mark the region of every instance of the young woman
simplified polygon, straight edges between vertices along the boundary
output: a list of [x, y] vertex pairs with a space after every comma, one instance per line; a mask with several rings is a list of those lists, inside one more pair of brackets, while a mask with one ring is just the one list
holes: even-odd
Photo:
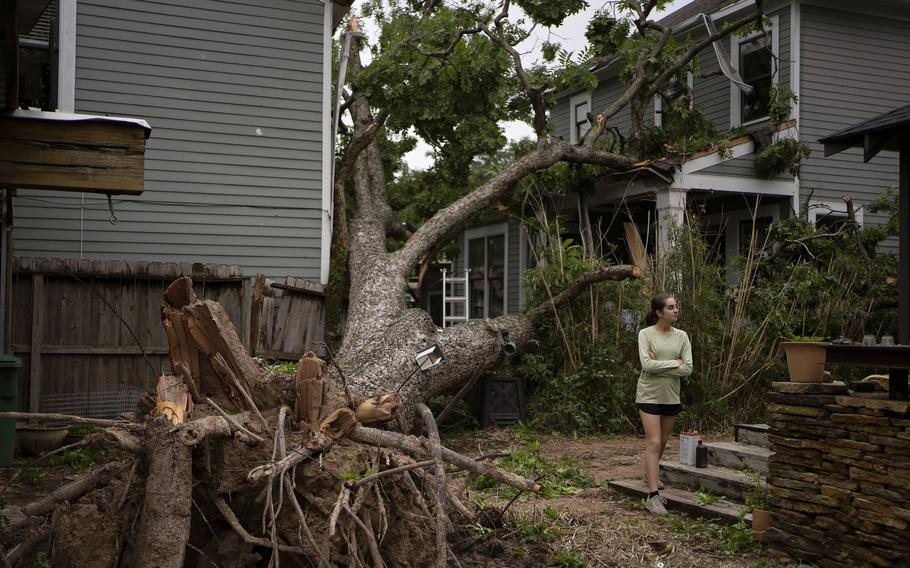
[[673, 327], [679, 316], [679, 308], [675, 298], [662, 293], [651, 300], [651, 308], [645, 319], [647, 326], [638, 333], [639, 353], [642, 369], [637, 386], [636, 401], [645, 432], [646, 442], [643, 463], [649, 494], [646, 504], [648, 510], [656, 514], [666, 514], [665, 501], [659, 494], [658, 485], [659, 463], [675, 422], [676, 416], [682, 409], [680, 402], [680, 378], [692, 374], [691, 346], [686, 332]]

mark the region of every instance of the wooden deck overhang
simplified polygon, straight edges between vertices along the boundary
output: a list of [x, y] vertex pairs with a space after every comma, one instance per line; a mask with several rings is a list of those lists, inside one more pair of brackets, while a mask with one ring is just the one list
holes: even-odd
[[60, 190], [117, 194], [140, 195], [144, 189], [144, 161], [145, 143], [151, 129], [145, 121], [135, 119], [34, 111], [18, 110], [0, 115], [0, 187]]

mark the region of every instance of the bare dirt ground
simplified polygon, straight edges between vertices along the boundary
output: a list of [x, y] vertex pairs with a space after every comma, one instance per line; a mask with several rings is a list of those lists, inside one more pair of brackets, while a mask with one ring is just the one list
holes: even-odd
[[[640, 476], [640, 455], [643, 439], [635, 436], [589, 436], [576, 438], [563, 436], [531, 434], [514, 429], [490, 429], [444, 435], [444, 444], [468, 455], [494, 451], [532, 452], [547, 463], [585, 474], [594, 480], [574, 494], [546, 497], [523, 494], [511, 505], [502, 521], [497, 515], [515, 493], [511, 489], [497, 487], [481, 490], [468, 488], [468, 477], [451, 476], [451, 491], [465, 503], [491, 507], [492, 517], [481, 516], [475, 527], [461, 527], [448, 539], [461, 568], [558, 566], [566, 568], [595, 567], [702, 568], [766, 568], [771, 566], [762, 547], [754, 543], [742, 551], [743, 540], [750, 542], [750, 536], [742, 531], [738, 533], [680, 515], [658, 518], [643, 510], [641, 500], [626, 498], [607, 489], [607, 481]], [[109, 455], [83, 456], [88, 463], [67, 463], [67, 459], [48, 460], [39, 467], [25, 470], [13, 483], [11, 478], [19, 467], [0, 469], [0, 508], [12, 505], [23, 505], [71, 480]], [[679, 455], [675, 439], [666, 456], [672, 459]], [[729, 439], [729, 437], [708, 435], [707, 440]]]
[[[555, 528], [554, 538], [545, 544], [551, 553], [548, 565], [562, 566], [655, 567], [756, 568], [771, 566], [761, 545], [749, 543], [749, 536], [743, 530], [737, 534], [706, 522], [679, 515], [659, 518], [643, 510], [641, 500], [626, 498], [607, 489], [607, 481], [641, 476], [640, 456], [644, 439], [634, 436], [592, 436], [576, 438], [544, 435], [532, 437], [540, 442], [539, 453], [547, 462], [572, 464], [593, 479], [596, 485], [571, 496], [545, 498], [522, 494], [509, 510], [514, 522], [517, 540], [527, 540], [527, 526], [548, 525]], [[448, 435], [443, 443], [468, 454], [518, 448], [527, 445], [527, 437], [507, 429], [489, 429]], [[477, 501], [479, 492], [468, 488], [465, 480], [452, 480], [452, 490], [465, 499]], [[678, 439], [665, 457], [678, 458]], [[507, 502], [504, 496], [491, 498], [499, 507]], [[745, 540], [747, 551], [729, 551], [742, 547], [731, 543], [731, 539], [741, 545]], [[707, 435], [707, 441], [726, 439], [731, 437]]]

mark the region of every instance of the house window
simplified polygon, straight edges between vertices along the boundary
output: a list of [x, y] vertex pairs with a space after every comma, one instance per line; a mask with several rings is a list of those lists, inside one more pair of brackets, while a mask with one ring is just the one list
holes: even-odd
[[739, 67], [741, 76], [745, 82], [753, 88], [751, 93], [740, 92], [741, 98], [741, 121], [748, 122], [766, 117], [769, 113], [769, 107], [770, 89], [772, 84], [774, 63], [771, 46], [773, 30], [766, 35], [760, 35], [740, 43], [740, 54]]
[[506, 235], [504, 229], [495, 228], [491, 229], [467, 232], [467, 255], [466, 264], [469, 269], [468, 278], [469, 317], [473, 319], [497, 317], [506, 313]]
[[753, 89], [748, 94], [731, 81], [731, 125], [736, 126], [765, 119], [768, 115], [771, 87], [778, 82], [779, 74], [779, 42], [779, 16], [775, 15], [769, 18], [771, 25], [763, 31], [744, 37], [731, 37], [731, 63], [743, 81]]
[[[817, 229], [821, 229], [827, 232], [835, 232], [841, 229], [843, 224], [848, 220], [846, 205], [841, 201], [823, 202], [825, 201], [814, 201], [808, 205], [808, 220]], [[863, 207], [858, 207], [854, 212], [854, 219], [861, 227], [863, 224]]]
[[23, 108], [33, 108], [49, 111], [55, 110], [57, 102], [56, 76], [57, 72], [56, 41], [57, 3], [54, 1], [49, 4], [30, 32], [19, 36], [19, 105]]
[[[747, 255], [752, 242], [753, 226], [753, 221], [750, 217], [750, 219], [739, 221], [739, 255]], [[755, 247], [760, 250], [765, 245], [769, 230], [774, 220], [771, 216], [757, 218], [754, 220], [755, 240]]]
[[582, 140], [589, 129], [590, 125], [587, 116], [591, 111], [591, 102], [590, 95], [586, 93], [581, 93], [570, 98], [570, 142], [574, 144]]

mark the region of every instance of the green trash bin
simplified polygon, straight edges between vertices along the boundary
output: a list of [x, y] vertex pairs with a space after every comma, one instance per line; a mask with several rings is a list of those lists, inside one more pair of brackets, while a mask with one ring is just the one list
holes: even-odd
[[[1, 354], [0, 359], [0, 412], [17, 412], [18, 384], [18, 371], [22, 364], [20, 358], [7, 354]], [[15, 443], [15, 431], [16, 423], [15, 419], [0, 419], [0, 466], [9, 466], [13, 463]]]

